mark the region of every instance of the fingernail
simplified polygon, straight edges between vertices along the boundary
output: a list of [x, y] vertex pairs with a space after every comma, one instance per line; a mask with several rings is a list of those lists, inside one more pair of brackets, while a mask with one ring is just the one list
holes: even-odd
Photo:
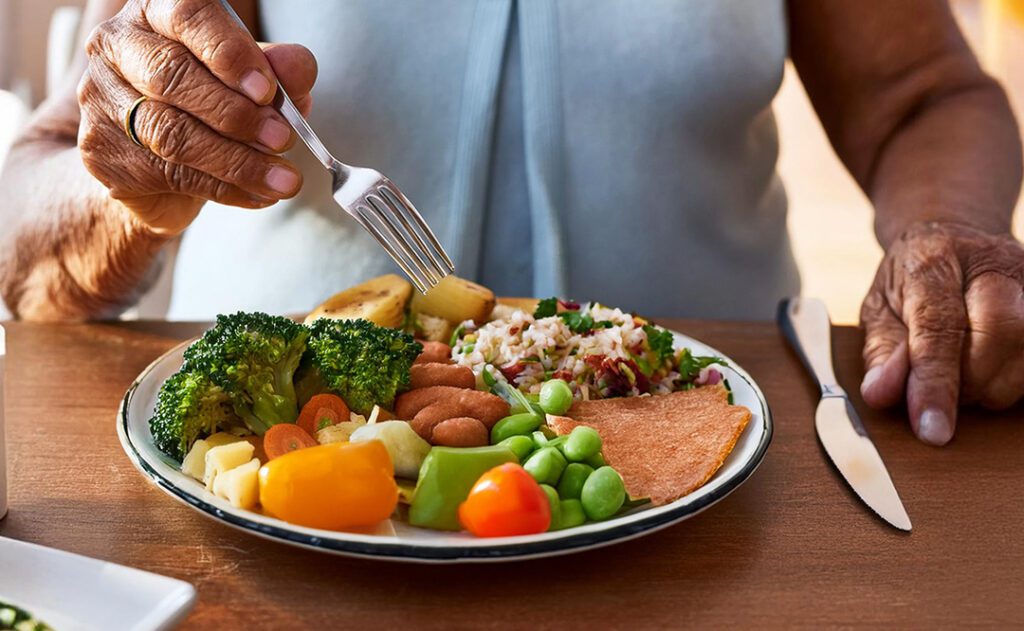
[[920, 416], [917, 429], [917, 435], [920, 440], [931, 445], [940, 446], [944, 445], [952, 439], [953, 435], [953, 426], [948, 417], [945, 413], [937, 409], [931, 408], [924, 411]]
[[860, 389], [862, 396], [867, 392], [880, 377], [882, 372], [882, 366], [878, 365], [868, 370], [863, 379]]
[[258, 142], [271, 149], [280, 149], [284, 148], [290, 138], [291, 132], [290, 128], [276, 120], [272, 118], [268, 118], [262, 124], [257, 135]]
[[242, 79], [240, 85], [243, 91], [253, 100], [259, 103], [264, 102], [270, 90], [271, 86], [270, 82], [263, 74], [256, 70], [252, 70], [245, 75]]
[[298, 174], [288, 168], [279, 166], [274, 166], [268, 172], [266, 176], [266, 183], [272, 189], [280, 193], [285, 194], [291, 193], [298, 186], [299, 178]]

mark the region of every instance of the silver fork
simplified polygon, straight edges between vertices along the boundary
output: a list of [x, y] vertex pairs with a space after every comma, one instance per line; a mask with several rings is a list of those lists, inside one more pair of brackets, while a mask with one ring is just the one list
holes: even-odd
[[[336, 202], [379, 242], [381, 246], [403, 270], [421, 293], [425, 293], [454, 270], [454, 264], [416, 208], [392, 181], [376, 170], [347, 165], [336, 159], [326, 148], [287, 95], [279, 81], [273, 107], [282, 114], [313, 154], [333, 176], [333, 196]], [[221, 4], [235, 20], [245, 28], [244, 24], [226, 0], [221, 0]]]

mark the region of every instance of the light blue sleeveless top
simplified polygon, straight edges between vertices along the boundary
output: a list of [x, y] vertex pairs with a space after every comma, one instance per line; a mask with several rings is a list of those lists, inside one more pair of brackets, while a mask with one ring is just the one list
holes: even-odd
[[[483, 281], [501, 295], [557, 295], [602, 302], [651, 315], [753, 319], [770, 319], [777, 299], [800, 288], [786, 230], [786, 199], [776, 172], [777, 133], [770, 105], [780, 83], [788, 45], [783, 0], [440, 0], [411, 2], [400, 0], [263, 0], [260, 4], [263, 39], [306, 44], [320, 62], [311, 123], [340, 160], [379, 169], [391, 177], [417, 205], [456, 262], [458, 275]], [[301, 195], [264, 211], [251, 212], [209, 204], [183, 238], [175, 265], [170, 317], [204, 318], [233, 308], [302, 313], [339, 289], [397, 268], [369, 236], [332, 203], [328, 176], [303, 147], [291, 153], [307, 178]]]

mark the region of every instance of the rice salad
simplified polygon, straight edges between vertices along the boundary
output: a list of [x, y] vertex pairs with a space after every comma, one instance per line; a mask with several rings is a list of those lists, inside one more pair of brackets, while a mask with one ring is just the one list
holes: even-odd
[[668, 393], [723, 381], [721, 373], [713, 366], [725, 363], [719, 357], [696, 357], [687, 349], [674, 350], [672, 333], [640, 317], [596, 303], [576, 303], [552, 298], [541, 301], [533, 314], [517, 309], [478, 327], [473, 321], [464, 322], [452, 335], [452, 358], [455, 363], [471, 368], [481, 381], [485, 370], [496, 379], [503, 379], [526, 394], [538, 394], [544, 381], [560, 378], [567, 382], [578, 400]]

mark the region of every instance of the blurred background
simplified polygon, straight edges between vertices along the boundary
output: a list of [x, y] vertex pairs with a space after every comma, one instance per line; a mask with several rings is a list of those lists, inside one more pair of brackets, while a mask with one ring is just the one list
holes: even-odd
[[[834, 155], [793, 70], [788, 67], [784, 83], [775, 104], [782, 142], [780, 169], [790, 197], [790, 227], [806, 294], [819, 296], [827, 302], [835, 322], [856, 324], [860, 301], [871, 281], [881, 253], [872, 231], [872, 214], [868, 202]], [[59, 82], [74, 48], [80, 7], [85, 0], [0, 0], [0, 166], [10, 143], [29, 112]], [[1024, 120], [1024, 0], [950, 0], [963, 28], [985, 68], [1004, 83], [1019, 119]], [[1024, 212], [1019, 203], [1015, 231], [1018, 237], [1024, 237]]]

